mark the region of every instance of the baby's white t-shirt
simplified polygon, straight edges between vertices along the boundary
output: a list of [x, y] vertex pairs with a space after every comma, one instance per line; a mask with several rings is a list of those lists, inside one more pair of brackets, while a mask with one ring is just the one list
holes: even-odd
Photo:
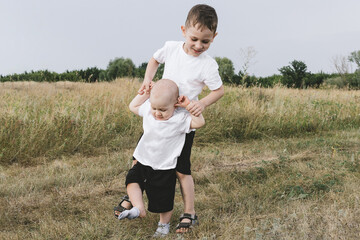
[[156, 120], [151, 113], [151, 105], [149, 99], [140, 106], [138, 113], [143, 119], [143, 128], [144, 132], [137, 146], [133, 155], [137, 161], [144, 165], [152, 167], [155, 170], [164, 170], [173, 169], [176, 167], [177, 159], [180, 155], [184, 145], [186, 133], [190, 132], [191, 117], [189, 113], [178, 109], [176, 109], [172, 117], [165, 121]]
[[218, 64], [212, 57], [205, 52], [196, 57], [186, 54], [183, 48], [184, 42], [180, 41], [167, 41], [163, 47], [154, 53], [153, 58], [160, 63], [165, 63], [163, 78], [172, 80], [177, 83], [179, 90], [179, 94], [187, 96], [191, 100], [198, 100], [198, 96], [205, 85], [211, 90], [215, 90], [221, 87], [222, 83], [218, 70]]

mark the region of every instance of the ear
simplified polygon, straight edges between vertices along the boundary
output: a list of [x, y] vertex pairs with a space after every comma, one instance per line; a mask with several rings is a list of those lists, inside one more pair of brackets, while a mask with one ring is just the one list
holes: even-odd
[[177, 99], [177, 102], [174, 104], [175, 108], [179, 107], [181, 103], [181, 99], [179, 96]]
[[175, 109], [176, 108], [181, 106], [181, 97], [180, 95], [177, 99], [177, 101], [174, 105]]
[[211, 41], [213, 41], [218, 34], [217, 32], [216, 32], [213, 37]]
[[186, 27], [182, 25], [181, 28], [182, 34], [185, 38], [186, 32]]

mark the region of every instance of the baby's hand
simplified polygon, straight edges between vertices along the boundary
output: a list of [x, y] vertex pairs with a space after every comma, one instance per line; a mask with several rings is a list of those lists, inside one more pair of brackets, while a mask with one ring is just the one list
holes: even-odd
[[181, 95], [178, 99], [178, 103], [175, 104], [175, 107], [181, 107], [186, 108], [190, 103], [190, 99], [189, 101], [188, 97], [182, 95], [182, 97]]
[[198, 101], [191, 101], [189, 105], [186, 108], [190, 113], [196, 117], [200, 116], [200, 114], [204, 111], [205, 107], [205, 106], [202, 102]]
[[142, 84], [142, 85], [138, 91], [138, 94], [143, 95], [145, 93], [150, 93], [150, 91], [152, 88], [154, 84], [154, 82], [152, 81], [144, 81]]

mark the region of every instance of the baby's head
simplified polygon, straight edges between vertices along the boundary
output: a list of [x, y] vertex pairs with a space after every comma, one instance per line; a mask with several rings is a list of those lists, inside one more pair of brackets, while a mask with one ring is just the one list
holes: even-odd
[[214, 34], [215, 34], [217, 29], [218, 20], [216, 12], [214, 8], [208, 5], [204, 4], [199, 4], [194, 6], [190, 9], [185, 24], [186, 27], [193, 27], [200, 28], [202, 31], [204, 28], [208, 28]]
[[161, 79], [155, 83], [150, 93], [150, 97], [151, 111], [152, 115], [154, 116], [156, 120], [167, 120], [172, 117], [175, 110], [175, 105], [178, 101], [179, 93], [178, 87], [176, 83], [170, 80], [166, 79]]
[[218, 18], [215, 9], [205, 4], [198, 4], [191, 8], [186, 19], [185, 26], [181, 26], [182, 33], [185, 39], [185, 43], [183, 47], [184, 51], [189, 55], [196, 57], [200, 56], [203, 52], [207, 51], [214, 39], [217, 34], [216, 29], [217, 31]]

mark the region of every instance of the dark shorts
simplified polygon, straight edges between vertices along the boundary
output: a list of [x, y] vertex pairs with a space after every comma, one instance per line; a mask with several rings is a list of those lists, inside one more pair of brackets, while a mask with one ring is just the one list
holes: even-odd
[[[195, 131], [191, 131], [191, 132], [186, 134], [186, 138], [185, 141], [184, 146], [180, 155], [177, 160], [176, 171], [183, 174], [187, 175], [191, 175], [191, 164], [190, 159], [192, 146], [193, 144], [193, 140], [195, 135]], [[142, 134], [139, 139], [139, 142], [142, 136]], [[133, 156], [133, 160], [135, 160], [135, 159]]]
[[180, 155], [177, 160], [176, 171], [183, 174], [187, 175], [191, 175], [191, 164], [190, 159], [194, 136], [195, 135], [195, 131], [191, 131], [190, 133], [186, 134], [186, 137], [184, 146]]
[[146, 190], [145, 191], [148, 199], [148, 211], [155, 213], [162, 213], [167, 212], [172, 210], [174, 205], [175, 188], [176, 182], [176, 174], [175, 169], [165, 170], [153, 170], [150, 166], [145, 166], [138, 162], [129, 171], [126, 177], [126, 186], [131, 183], [138, 183], [142, 191]]

